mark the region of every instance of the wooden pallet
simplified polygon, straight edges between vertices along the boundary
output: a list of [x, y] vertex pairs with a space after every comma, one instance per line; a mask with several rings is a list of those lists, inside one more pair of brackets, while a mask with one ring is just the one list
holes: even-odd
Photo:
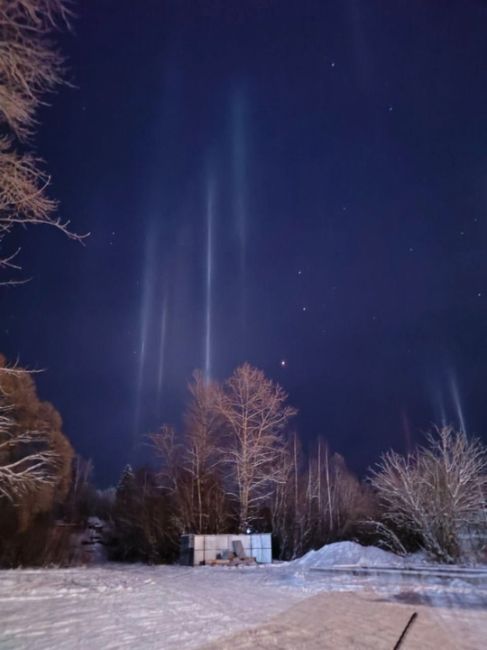
[[256, 564], [255, 558], [233, 558], [231, 559], [218, 559], [206, 561], [206, 565], [213, 566], [237, 566], [241, 565], [246, 566], [252, 566]]

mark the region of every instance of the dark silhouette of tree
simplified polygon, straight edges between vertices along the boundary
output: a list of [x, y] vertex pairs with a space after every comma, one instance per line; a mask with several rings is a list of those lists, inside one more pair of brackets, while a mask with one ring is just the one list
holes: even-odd
[[130, 465], [126, 465], [117, 487], [113, 516], [116, 540], [112, 552], [113, 558], [120, 561], [140, 561], [155, 563], [170, 559], [174, 559], [178, 543], [178, 535], [171, 521], [171, 504], [166, 494], [161, 490], [155, 473], [151, 469], [143, 468], [134, 473]]

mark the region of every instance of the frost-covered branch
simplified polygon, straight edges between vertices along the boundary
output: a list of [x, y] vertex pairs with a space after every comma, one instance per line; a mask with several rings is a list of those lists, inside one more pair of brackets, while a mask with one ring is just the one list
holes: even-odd
[[55, 480], [53, 471], [57, 460], [57, 454], [48, 449], [39, 449], [46, 441], [42, 433], [33, 431], [17, 433], [15, 429], [15, 422], [11, 416], [9, 407], [0, 406], [0, 496], [14, 503], [20, 497], [39, 488], [43, 485], [53, 485]]

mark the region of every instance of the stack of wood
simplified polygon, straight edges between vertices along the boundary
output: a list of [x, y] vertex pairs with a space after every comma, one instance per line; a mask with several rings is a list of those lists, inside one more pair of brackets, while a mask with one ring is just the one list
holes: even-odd
[[206, 563], [211, 566], [216, 566], [220, 565], [227, 566], [237, 566], [242, 565], [247, 566], [256, 565], [256, 558], [246, 556], [243, 546], [241, 541], [232, 541], [233, 551], [226, 550], [219, 554], [215, 560], [211, 560]]
[[212, 560], [207, 561], [206, 564], [212, 566], [216, 566], [220, 565], [227, 566], [238, 566], [240, 565], [249, 566], [257, 564], [255, 558], [246, 558], [242, 559], [234, 556], [235, 557], [223, 558], [219, 558]]

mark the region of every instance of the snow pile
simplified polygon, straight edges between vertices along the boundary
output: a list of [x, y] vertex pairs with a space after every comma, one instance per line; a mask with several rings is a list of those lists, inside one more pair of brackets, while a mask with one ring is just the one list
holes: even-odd
[[363, 546], [357, 543], [349, 541], [327, 544], [317, 551], [312, 550], [292, 563], [302, 569], [319, 568], [326, 568], [336, 566], [350, 565], [364, 567], [404, 567], [405, 563], [404, 558], [374, 546]]

